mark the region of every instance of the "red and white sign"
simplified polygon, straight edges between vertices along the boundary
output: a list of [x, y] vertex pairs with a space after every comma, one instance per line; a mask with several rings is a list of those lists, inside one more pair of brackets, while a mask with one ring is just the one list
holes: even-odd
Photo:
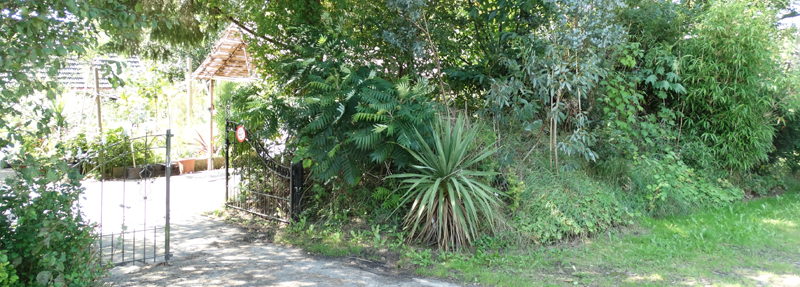
[[236, 137], [239, 142], [243, 142], [246, 138], [246, 133], [244, 127], [240, 125], [240, 126], [237, 127], [236, 136]]

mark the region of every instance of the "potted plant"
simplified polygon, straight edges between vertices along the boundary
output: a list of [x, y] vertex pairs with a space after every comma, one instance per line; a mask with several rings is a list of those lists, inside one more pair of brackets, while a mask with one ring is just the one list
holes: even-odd
[[187, 149], [181, 149], [178, 153], [178, 159], [175, 161], [178, 165], [180, 174], [193, 173], [195, 170], [195, 163], [196, 159], [192, 157], [192, 153]]
[[[206, 139], [199, 131], [195, 130], [196, 134], [195, 141], [197, 149], [196, 151], [199, 155], [196, 162], [195, 167], [198, 170], [208, 170], [208, 164], [209, 144]], [[211, 161], [213, 166], [212, 165], [212, 169], [215, 169], [224, 166], [224, 158], [218, 157], [216, 156], [221, 149], [221, 145], [215, 144], [211, 151], [212, 157]], [[214, 137], [214, 142], [220, 142], [221, 140], [220, 134]]]

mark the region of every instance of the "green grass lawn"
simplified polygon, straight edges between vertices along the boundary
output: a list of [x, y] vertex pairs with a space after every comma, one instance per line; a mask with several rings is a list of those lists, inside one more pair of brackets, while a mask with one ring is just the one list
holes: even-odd
[[800, 184], [790, 181], [788, 191], [782, 195], [737, 203], [729, 207], [699, 211], [691, 215], [652, 219], [641, 219], [636, 225], [555, 246], [508, 250], [481, 252], [466, 259], [460, 256], [436, 260], [428, 266], [416, 270], [421, 274], [449, 278], [464, 282], [472, 282], [484, 285], [515, 286], [568, 285], [619, 285], [642, 286], [656, 285], [787, 286], [800, 286]]

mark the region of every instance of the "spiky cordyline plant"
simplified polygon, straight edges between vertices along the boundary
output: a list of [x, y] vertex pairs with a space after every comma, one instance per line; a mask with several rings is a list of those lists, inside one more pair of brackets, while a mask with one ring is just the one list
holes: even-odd
[[392, 175], [388, 177], [402, 179], [401, 188], [408, 189], [408, 193], [403, 197], [403, 204], [414, 202], [406, 217], [405, 225], [410, 231], [409, 240], [419, 239], [427, 241], [435, 238], [440, 248], [451, 249], [469, 245], [476, 239], [482, 224], [493, 229], [497, 216], [499, 202], [498, 197], [503, 194], [496, 189], [480, 181], [478, 178], [492, 176], [497, 173], [470, 170], [469, 168], [492, 154], [494, 150], [485, 149], [475, 154], [470, 153], [476, 134], [476, 129], [465, 128], [465, 119], [460, 114], [454, 126], [448, 120], [440, 119], [434, 127], [433, 147], [429, 146], [417, 131], [416, 136], [422, 147], [420, 152], [409, 151], [419, 164], [412, 166], [417, 172]]

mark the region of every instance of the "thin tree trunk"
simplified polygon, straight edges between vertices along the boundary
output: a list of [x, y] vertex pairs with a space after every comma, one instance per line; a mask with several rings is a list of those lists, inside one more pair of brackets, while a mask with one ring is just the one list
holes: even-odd
[[555, 107], [553, 113], [554, 113], [553, 118], [553, 144], [554, 164], [556, 171], [556, 175], [558, 178], [559, 172], [558, 149], [557, 144], [557, 125], [559, 105], [562, 96], [562, 92], [560, 88], [557, 93], [557, 97]]
[[682, 103], [681, 112], [681, 116], [679, 128], [679, 132], [677, 138], [676, 146], [676, 150], [681, 150], [679, 149], [680, 145], [680, 141], [681, 137], [682, 129], [684, 118], [683, 113], [685, 105], [685, 102]]
[[207, 154], [208, 158], [207, 161], [208, 167], [207, 165], [207, 170], [213, 170], [213, 134], [214, 124], [213, 120], [214, 105], [213, 101], [214, 79], [210, 79], [208, 84], [209, 106], [209, 136], [207, 142]]
[[193, 101], [192, 89], [191, 68], [191, 58], [187, 57], [186, 62], [185, 77], [188, 101], [187, 103], [186, 122], [187, 127], [191, 126], [192, 113]]
[[552, 170], [553, 166], [553, 132], [553, 125], [554, 121], [553, 106], [554, 101], [552, 95], [550, 98], [551, 109], [550, 113], [551, 113], [549, 125], [550, 126], [549, 145], [549, 157], [550, 167]]
[[441, 67], [441, 61], [438, 53], [438, 49], [432, 39], [429, 31], [426, 16], [423, 12], [422, 18], [424, 27], [418, 23], [409, 19], [407, 19], [425, 33], [428, 44], [430, 45], [431, 51], [434, 57], [434, 61], [436, 65], [436, 75], [441, 94], [441, 99], [443, 104], [444, 104], [448, 114], [452, 118], [453, 116], [452, 111], [451, 111], [447, 97], [446, 89], [444, 87], [445, 83], [444, 83], [441, 75], [443, 71]]
[[[495, 119], [496, 131], [497, 135], [496, 148], [498, 148], [499, 149], [501, 145], [501, 136], [500, 126], [501, 126]], [[496, 116], [495, 117], [496, 119]]]
[[557, 109], [558, 103], [556, 103], [556, 106], [554, 112], [552, 128], [553, 130], [552, 136], [553, 156], [554, 157], [553, 166], [555, 168], [556, 172], [556, 176], [558, 177], [558, 171], [557, 140], [557, 116], [558, 118]]

